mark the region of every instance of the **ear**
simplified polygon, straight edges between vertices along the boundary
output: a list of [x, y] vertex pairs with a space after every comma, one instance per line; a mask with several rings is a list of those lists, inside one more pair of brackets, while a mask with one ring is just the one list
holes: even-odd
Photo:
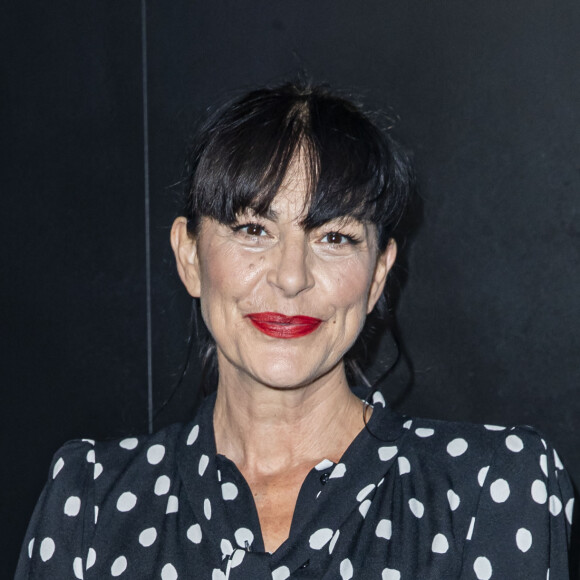
[[200, 271], [197, 247], [197, 241], [189, 235], [187, 228], [187, 221], [185, 217], [178, 217], [174, 222], [171, 229], [170, 239], [176, 261], [178, 273], [189, 294], [194, 297], [200, 297]]
[[395, 240], [391, 237], [384, 252], [378, 256], [369, 293], [367, 309], [367, 314], [369, 314], [373, 309], [383, 292], [388, 274], [392, 267], [395, 261], [397, 253], [397, 245]]

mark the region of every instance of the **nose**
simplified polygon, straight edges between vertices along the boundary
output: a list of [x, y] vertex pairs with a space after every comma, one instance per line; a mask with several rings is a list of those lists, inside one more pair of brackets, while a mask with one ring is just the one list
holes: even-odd
[[279, 289], [288, 297], [292, 297], [310, 288], [314, 285], [314, 279], [311, 264], [311, 258], [309, 254], [309, 247], [307, 241], [304, 236], [296, 236], [298, 237], [279, 242], [275, 256], [268, 277], [268, 281]]

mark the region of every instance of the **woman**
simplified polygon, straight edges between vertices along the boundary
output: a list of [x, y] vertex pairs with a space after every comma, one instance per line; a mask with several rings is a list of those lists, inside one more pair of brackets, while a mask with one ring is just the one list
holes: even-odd
[[369, 405], [350, 389], [358, 367], [351, 354], [369, 313], [383, 302], [385, 283], [396, 257], [395, 231], [412, 193], [412, 174], [408, 162], [395, 143], [351, 103], [319, 89], [288, 85], [252, 92], [215, 114], [202, 130], [191, 159], [192, 172], [183, 213], [173, 224], [171, 239], [180, 276], [189, 293], [199, 299], [202, 316], [211, 338], [204, 356], [206, 367], [217, 369], [217, 393], [206, 398], [194, 421], [186, 425], [172, 425], [156, 434], [114, 442], [72, 441], [56, 453], [48, 483], [32, 519], [16, 578], [138, 578], [285, 579], [355, 578], [410, 579], [471, 578], [528, 579], [567, 578], [567, 546], [573, 501], [570, 483], [554, 450], [531, 427], [506, 428], [404, 418], [391, 411], [378, 391]]

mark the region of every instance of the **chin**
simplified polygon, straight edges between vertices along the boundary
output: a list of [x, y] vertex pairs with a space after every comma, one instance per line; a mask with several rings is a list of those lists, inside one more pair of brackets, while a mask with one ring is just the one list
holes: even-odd
[[272, 361], [265, 369], [262, 365], [253, 372], [255, 380], [271, 388], [283, 390], [289, 390], [301, 388], [311, 384], [329, 372], [331, 368], [313, 368], [304, 363], [292, 362], [288, 360], [282, 361]]

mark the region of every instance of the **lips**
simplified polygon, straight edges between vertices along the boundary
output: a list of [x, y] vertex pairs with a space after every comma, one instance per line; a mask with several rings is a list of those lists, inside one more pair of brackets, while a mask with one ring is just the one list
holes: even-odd
[[320, 319], [302, 315], [292, 316], [286, 316], [280, 313], [268, 312], [262, 312], [260, 313], [253, 313], [246, 316], [258, 330], [271, 337], [286, 339], [302, 337], [315, 331], [323, 321]]

